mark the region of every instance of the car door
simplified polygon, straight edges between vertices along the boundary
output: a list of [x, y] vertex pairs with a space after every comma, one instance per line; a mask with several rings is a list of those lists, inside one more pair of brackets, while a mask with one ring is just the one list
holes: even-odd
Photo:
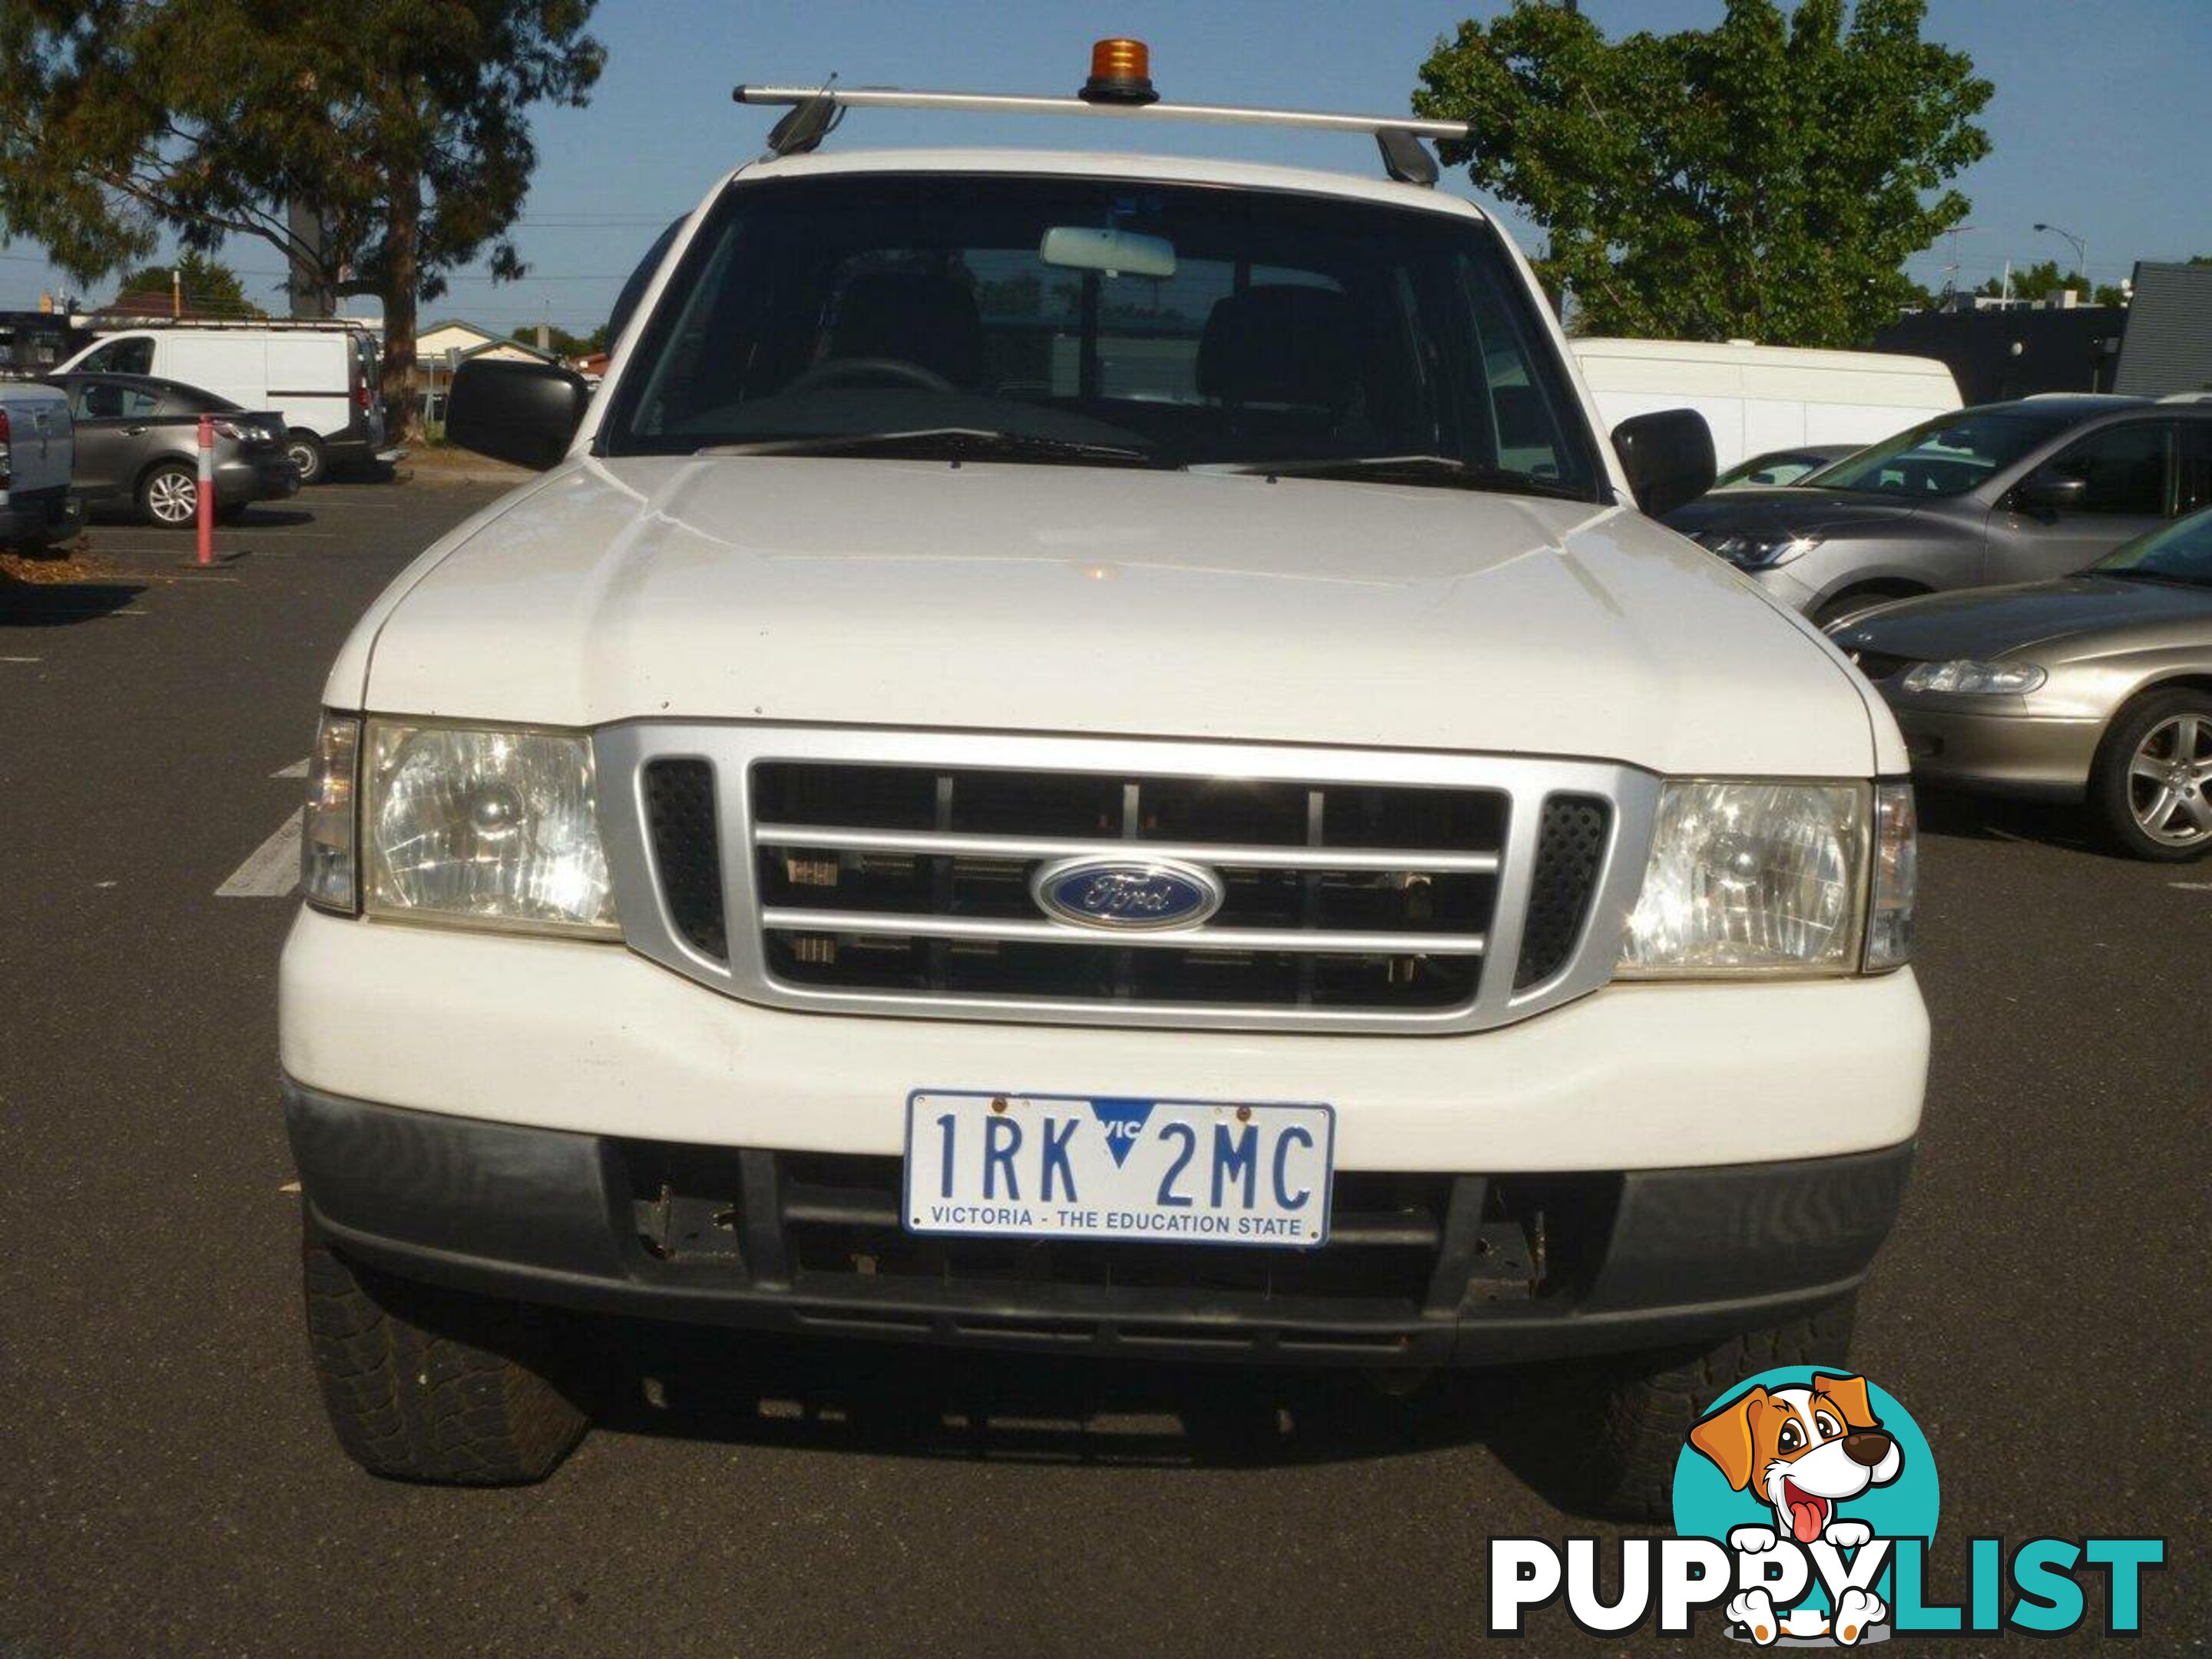
[[2081, 480], [2085, 488], [2073, 502], [2060, 508], [2038, 508], [2023, 499], [2026, 481], [2008, 493], [1991, 516], [1985, 581], [1992, 585], [2039, 580], [2080, 570], [2125, 541], [2170, 520], [2178, 510], [2179, 422], [2171, 419], [2142, 419], [2105, 425], [2063, 447], [2028, 474]]
[[148, 456], [154, 429], [149, 422], [159, 399], [143, 387], [100, 379], [72, 380], [70, 402], [76, 442], [75, 482], [87, 501], [126, 498], [135, 490], [138, 471]]

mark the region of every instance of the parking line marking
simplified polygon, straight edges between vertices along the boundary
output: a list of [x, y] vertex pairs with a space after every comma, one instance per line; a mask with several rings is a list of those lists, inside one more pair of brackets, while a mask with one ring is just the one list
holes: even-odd
[[298, 884], [301, 844], [301, 815], [295, 811], [215, 890], [217, 897], [285, 897], [293, 894]]
[[38, 664], [43, 661], [43, 658], [30, 656], [0, 656], [0, 662], [20, 664]]
[[2168, 884], [2174, 889], [2191, 891], [2212, 891], [2212, 882], [2196, 882], [2178, 881]]
[[306, 757], [276, 769], [270, 775], [272, 779], [305, 779], [307, 775], [309, 762]]

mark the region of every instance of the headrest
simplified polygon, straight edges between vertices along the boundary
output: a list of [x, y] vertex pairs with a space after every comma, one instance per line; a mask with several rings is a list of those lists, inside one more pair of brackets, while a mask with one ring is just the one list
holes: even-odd
[[833, 358], [888, 358], [918, 363], [962, 386], [973, 386], [983, 378], [983, 329], [973, 295], [966, 287], [949, 278], [917, 273], [876, 272], [856, 276], [844, 289], [831, 331], [829, 356]]
[[1300, 284], [1258, 285], [1215, 302], [1201, 337], [1196, 363], [1197, 385], [1201, 395], [1231, 404], [1294, 404], [1340, 410], [1352, 404], [1358, 387], [1360, 355], [1356, 315], [1347, 296], [1332, 290]]

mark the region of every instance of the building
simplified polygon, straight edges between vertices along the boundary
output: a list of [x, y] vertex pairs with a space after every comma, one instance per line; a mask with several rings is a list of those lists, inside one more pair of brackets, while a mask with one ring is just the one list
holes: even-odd
[[2142, 262], [2136, 264], [2134, 296], [2113, 389], [2120, 392], [2155, 397], [2212, 390], [2212, 265]]
[[446, 371], [463, 360], [477, 356], [505, 361], [532, 361], [555, 364], [561, 361], [557, 354], [511, 336], [498, 334], [464, 320], [447, 319], [429, 323], [418, 329], [416, 338], [417, 366], [425, 370]]
[[1949, 309], [1912, 313], [1875, 334], [1875, 350], [1936, 358], [1951, 368], [1963, 398], [1969, 405], [2005, 400], [2039, 392], [2108, 392], [2115, 390], [2115, 371], [2131, 313], [2122, 307], [2046, 307]]

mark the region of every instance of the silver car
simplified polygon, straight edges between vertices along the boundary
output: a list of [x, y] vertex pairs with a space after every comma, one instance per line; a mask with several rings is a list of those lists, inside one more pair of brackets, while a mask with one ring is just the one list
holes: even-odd
[[1905, 734], [1917, 777], [1930, 783], [2046, 799], [2084, 799], [2120, 848], [2145, 860], [2182, 860], [2212, 853], [2212, 509], [2131, 542], [2081, 573], [2063, 579], [1892, 603], [1835, 625], [1831, 635], [1884, 694]]
[[1826, 624], [1883, 600], [1935, 591], [2043, 580], [2080, 569], [2116, 546], [2212, 501], [2212, 404], [2085, 395], [2035, 397], [1945, 414], [1833, 464], [1790, 487], [1718, 490], [1674, 511], [1665, 521], [1736, 566], [1774, 598]]

